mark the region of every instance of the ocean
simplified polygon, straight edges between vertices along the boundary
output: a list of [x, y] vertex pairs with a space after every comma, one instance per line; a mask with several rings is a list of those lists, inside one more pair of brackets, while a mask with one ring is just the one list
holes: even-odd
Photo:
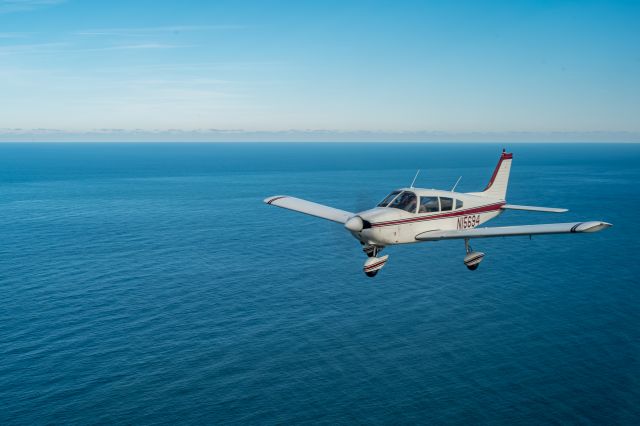
[[409, 185], [419, 167], [418, 187], [450, 189], [461, 175], [457, 191], [481, 191], [489, 179], [504, 144], [297, 144], [279, 143], [199, 144], [170, 143], [34, 144], [0, 144], [0, 424], [335, 424], [640, 424], [640, 269], [638, 257], [640, 190], [640, 144], [508, 144], [514, 158], [508, 195], [509, 203], [569, 208], [565, 214], [508, 211], [487, 226], [605, 219], [615, 226], [596, 234], [480, 239], [472, 245], [487, 255], [477, 271], [466, 270], [462, 240], [388, 247], [389, 261], [375, 279], [364, 276], [361, 246], [340, 225], [262, 204], [267, 195], [289, 194], [350, 211], [367, 210], [395, 188]]

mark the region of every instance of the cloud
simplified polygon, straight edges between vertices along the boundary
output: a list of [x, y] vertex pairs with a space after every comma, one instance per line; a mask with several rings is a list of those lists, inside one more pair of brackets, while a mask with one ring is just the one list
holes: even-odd
[[5, 54], [38, 53], [47, 52], [51, 52], [53, 48], [53, 50], [68, 46], [68, 43], [55, 42], [57, 43], [43, 43], [21, 44], [4, 45], [0, 45], [0, 55]]
[[24, 32], [0, 32], [0, 39], [15, 39], [26, 38], [32, 35], [34, 33]]
[[154, 34], [172, 33], [175, 34], [183, 32], [197, 32], [206, 31], [229, 30], [236, 30], [246, 28], [245, 26], [239, 25], [210, 25], [206, 26], [184, 25], [176, 25], [174, 26], [148, 27], [132, 28], [115, 28], [95, 29], [78, 31], [74, 33], [75, 35], [88, 36], [124, 36], [129, 37], [142, 36], [146, 36]]
[[57, 5], [66, 2], [66, 0], [0, 0], [0, 14], [6, 13], [21, 12], [34, 10], [43, 7]]
[[78, 49], [78, 51], [97, 51], [120, 50], [135, 50], [158, 49], [169, 49], [181, 47], [188, 47], [185, 45], [180, 45], [161, 43], [141, 43], [137, 44], [128, 44], [109, 46], [100, 48]]
[[33, 54], [74, 53], [128, 50], [147, 50], [170, 49], [188, 47], [188, 45], [182, 45], [166, 43], [141, 43], [119, 44], [101, 47], [76, 47], [71, 44], [64, 42], [53, 42], [49, 43], [44, 43], [0, 45], [0, 55], [21, 54]]

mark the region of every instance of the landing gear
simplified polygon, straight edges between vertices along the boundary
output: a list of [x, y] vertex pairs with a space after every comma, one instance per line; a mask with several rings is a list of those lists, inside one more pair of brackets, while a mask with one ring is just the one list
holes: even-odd
[[376, 257], [379, 253], [384, 247], [377, 246], [373, 245], [364, 245], [363, 250], [368, 257], [364, 264], [363, 270], [365, 274], [369, 277], [375, 277], [385, 264], [388, 258], [388, 254], [382, 257]]
[[363, 248], [363, 252], [369, 257], [376, 257], [378, 254], [384, 247], [366, 244]]
[[469, 239], [465, 237], [465, 249], [467, 254], [464, 258], [464, 263], [469, 270], [476, 270], [483, 259], [486, 253], [480, 252], [475, 252], [472, 248], [469, 243]]

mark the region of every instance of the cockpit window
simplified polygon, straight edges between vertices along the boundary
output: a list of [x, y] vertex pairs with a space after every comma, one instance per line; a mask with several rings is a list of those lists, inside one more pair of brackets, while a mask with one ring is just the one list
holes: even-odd
[[452, 198], [442, 197], [440, 198], [441, 210], [442, 211], [449, 211], [453, 209], [453, 200]]
[[404, 191], [394, 200], [387, 207], [401, 209], [413, 213], [416, 211], [417, 199], [416, 195], [412, 192]]
[[420, 198], [420, 206], [419, 213], [425, 213], [438, 212], [439, 210], [438, 197], [424, 196]]
[[379, 207], [385, 207], [402, 191], [393, 191], [392, 193], [387, 196], [384, 200], [377, 205]]

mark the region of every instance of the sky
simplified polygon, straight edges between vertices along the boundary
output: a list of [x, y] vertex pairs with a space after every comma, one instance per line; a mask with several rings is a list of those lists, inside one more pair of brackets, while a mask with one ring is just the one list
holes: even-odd
[[395, 141], [591, 141], [640, 142], [640, 1], [389, 1], [153, 0], [0, 0], [0, 141], [57, 140], [89, 141], [168, 140], [203, 141], [288, 140], [331, 141], [374, 140]]

